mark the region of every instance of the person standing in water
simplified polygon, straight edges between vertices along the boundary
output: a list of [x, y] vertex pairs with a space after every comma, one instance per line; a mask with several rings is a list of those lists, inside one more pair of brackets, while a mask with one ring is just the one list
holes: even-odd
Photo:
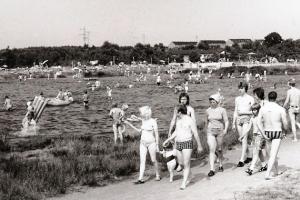
[[7, 96], [5, 96], [4, 106], [5, 110], [10, 111], [12, 110], [12, 104], [10, 98]]
[[88, 107], [89, 103], [89, 96], [87, 90], [85, 90], [83, 97], [83, 103], [84, 107]]
[[125, 109], [126, 111], [128, 108], [128, 107], [125, 103], [122, 107], [122, 109], [120, 108], [118, 108], [118, 104], [117, 103], [113, 103], [115, 104], [112, 104], [112, 109], [111, 109], [109, 114], [110, 116], [113, 120], [113, 126], [112, 126], [114, 134], [114, 143], [116, 146], [118, 138], [120, 139], [120, 143], [123, 144], [123, 132], [125, 131], [125, 127], [123, 121], [125, 113]]

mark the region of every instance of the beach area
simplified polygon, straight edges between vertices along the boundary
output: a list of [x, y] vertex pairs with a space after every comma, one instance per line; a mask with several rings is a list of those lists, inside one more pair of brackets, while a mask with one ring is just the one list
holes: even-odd
[[[87, 79], [78, 80], [71, 77], [54, 79], [36, 78], [20, 82], [16, 79], [2, 81], [0, 87], [4, 94], [8, 94], [13, 101], [14, 109], [10, 112], [1, 112], [1, 128], [3, 137], [0, 170], [4, 178], [0, 184], [8, 189], [2, 191], [4, 195], [26, 196], [30, 199], [38, 199], [68, 193], [74, 189], [89, 186], [106, 186], [96, 190], [100, 193], [115, 187], [124, 187], [123, 185], [130, 184], [139, 167], [139, 135], [128, 127], [125, 133], [124, 145], [113, 145], [112, 121], [108, 114], [113, 102], [129, 104], [128, 115], [138, 115], [138, 108], [145, 105], [151, 106], [154, 117], [157, 121], [161, 147], [162, 143], [167, 137], [169, 125], [173, 114], [173, 108], [178, 102], [178, 94], [174, 94], [174, 89], [167, 86], [168, 74], [161, 74], [162, 85], [158, 86], [155, 82], [157, 73], [146, 74], [147, 81], [137, 82], [135, 76], [119, 76], [99, 78], [101, 86], [93, 92], [88, 83], [92, 81]], [[232, 120], [235, 99], [238, 90], [237, 85], [244, 78], [219, 79], [217, 72], [204, 83], [198, 84], [189, 83], [190, 104], [194, 107], [197, 121], [197, 128], [204, 150], [201, 154], [193, 153], [192, 166], [198, 170], [197, 164], [203, 171], [195, 174], [197, 180], [192, 187], [200, 187], [204, 184], [202, 180], [208, 171], [205, 165], [208, 149], [204, 124], [204, 114], [209, 105], [208, 97], [217, 92], [219, 87], [225, 99], [223, 103], [228, 112], [229, 120]], [[42, 91], [45, 97], [55, 97], [60, 88], [67, 89], [73, 93], [74, 102], [68, 106], [56, 107], [47, 107], [41, 117], [39, 124], [40, 129], [37, 135], [28, 137], [17, 138], [12, 134], [21, 130], [21, 122], [26, 113], [26, 102], [31, 99]], [[269, 77], [267, 82], [260, 81], [252, 79], [250, 93], [254, 87], [263, 87], [267, 93], [274, 90], [278, 93], [278, 103], [282, 104], [286, 96], [287, 84], [290, 76], [278, 75]], [[232, 131], [230, 126], [224, 142], [229, 155], [239, 149], [237, 132]], [[228, 171], [232, 171], [237, 158], [233, 156], [229, 163], [225, 162], [225, 174], [231, 175]], [[82, 106], [82, 96], [84, 90], [88, 90], [90, 100], [88, 109]], [[106, 86], [110, 86], [113, 90], [112, 95], [113, 100], [107, 99]], [[162, 171], [166, 171], [165, 161], [159, 156], [158, 160]], [[173, 84], [183, 81], [187, 74], [180, 74]], [[149, 182], [154, 191], [156, 187], [161, 187], [161, 183]], [[106, 199], [115, 199], [119, 196], [114, 195]], [[299, 80], [299, 75], [295, 75], [294, 79]], [[65, 198], [73, 199], [72, 195]], [[235, 173], [240, 173], [244, 174], [243, 170]], [[88, 200], [90, 197], [81, 197]], [[228, 191], [234, 192], [234, 188]], [[97, 198], [92, 195], [91, 199]], [[132, 195], [126, 198], [131, 199]], [[134, 86], [129, 88], [129, 84]], [[167, 184], [164, 180], [162, 184]], [[138, 188], [135, 193], [139, 193]], [[155, 197], [150, 195], [148, 198]]]

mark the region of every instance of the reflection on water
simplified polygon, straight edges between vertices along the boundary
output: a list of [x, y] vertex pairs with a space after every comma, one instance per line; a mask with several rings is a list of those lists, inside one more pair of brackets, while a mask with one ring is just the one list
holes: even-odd
[[[0, 112], [0, 128], [13, 132], [21, 130], [21, 122], [26, 112], [26, 102], [43, 91], [45, 97], [55, 97], [60, 88], [69, 90], [72, 92], [75, 102], [67, 106], [57, 107], [47, 107], [41, 117], [39, 124], [41, 134], [103, 134], [112, 133], [111, 126], [112, 122], [108, 115], [111, 104], [106, 97], [106, 91], [104, 86], [108, 85], [112, 86], [119, 82], [121, 86], [120, 88], [113, 88], [112, 94], [115, 102], [121, 103], [127, 103], [129, 106], [128, 115], [134, 114], [138, 115], [138, 107], [149, 104], [152, 108], [153, 117], [158, 119], [159, 129], [161, 133], [166, 133], [173, 113], [173, 108], [178, 102], [178, 94], [174, 94], [174, 90], [166, 87], [157, 87], [154, 79], [147, 83], [141, 83], [129, 89], [124, 86], [133, 83], [127, 77], [100, 78], [102, 86], [101, 89], [93, 92], [89, 90], [90, 99], [89, 108], [85, 109], [82, 103], [82, 96], [85, 89], [87, 89], [87, 81], [79, 82], [70, 78], [54, 80], [38, 79], [27, 80], [26, 82], [19, 82], [15, 80], [0, 83], [1, 97], [4, 103], [4, 96], [7, 95], [11, 98], [14, 108], [13, 112]], [[214, 84], [204, 85], [190, 85], [191, 105], [195, 108], [198, 120], [203, 120], [203, 114], [208, 106], [207, 93], [212, 93], [216, 91], [218, 87]]]

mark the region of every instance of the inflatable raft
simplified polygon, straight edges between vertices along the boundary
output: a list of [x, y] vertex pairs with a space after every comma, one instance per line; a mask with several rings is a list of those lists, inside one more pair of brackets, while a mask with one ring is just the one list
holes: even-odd
[[54, 106], [65, 106], [71, 104], [73, 102], [73, 98], [70, 98], [66, 100], [61, 100], [57, 98], [49, 98], [48, 103], [47, 101], [47, 105]]

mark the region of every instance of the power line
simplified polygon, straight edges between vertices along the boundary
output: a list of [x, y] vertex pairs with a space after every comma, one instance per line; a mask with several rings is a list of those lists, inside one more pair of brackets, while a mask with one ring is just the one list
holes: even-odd
[[83, 39], [83, 43], [85, 47], [86, 44], [88, 47], [89, 44], [90, 38], [90, 34], [89, 30], [88, 32], [84, 26], [83, 28], [79, 29], [83, 32], [79, 35], [81, 35]]

